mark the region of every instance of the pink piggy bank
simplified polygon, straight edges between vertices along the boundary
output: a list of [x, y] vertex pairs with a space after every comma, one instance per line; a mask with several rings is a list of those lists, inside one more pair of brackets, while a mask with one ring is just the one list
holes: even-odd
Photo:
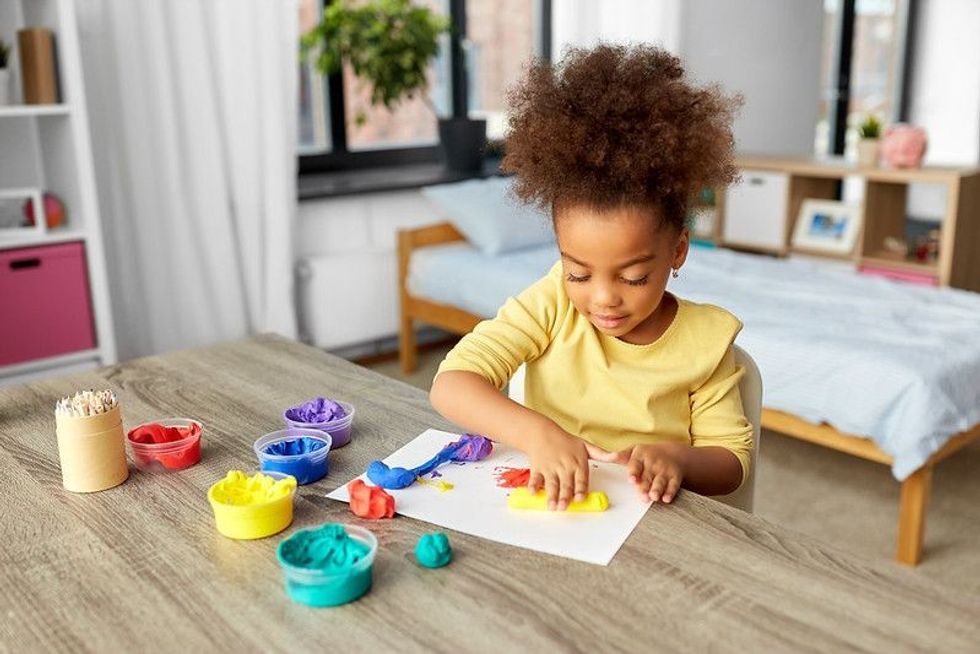
[[881, 146], [881, 158], [887, 165], [897, 168], [915, 168], [920, 166], [925, 153], [927, 142], [926, 132], [923, 128], [902, 124], [897, 124], [887, 128], [884, 134]]

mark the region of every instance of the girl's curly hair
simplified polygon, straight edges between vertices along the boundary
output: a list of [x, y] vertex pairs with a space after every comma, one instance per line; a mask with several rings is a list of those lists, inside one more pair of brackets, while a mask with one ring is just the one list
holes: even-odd
[[581, 204], [600, 209], [634, 205], [660, 208], [662, 223], [680, 229], [685, 225], [688, 201], [705, 187], [722, 187], [736, 180], [732, 123], [742, 100], [740, 96], [727, 96], [717, 84], [700, 88], [686, 81], [680, 59], [661, 49], [644, 45], [624, 46], [603, 44], [591, 49], [570, 49], [556, 66], [541, 61], [533, 62], [518, 85], [507, 93], [511, 110], [502, 171], [517, 174], [513, 192], [521, 199], [548, 211], [571, 204]]

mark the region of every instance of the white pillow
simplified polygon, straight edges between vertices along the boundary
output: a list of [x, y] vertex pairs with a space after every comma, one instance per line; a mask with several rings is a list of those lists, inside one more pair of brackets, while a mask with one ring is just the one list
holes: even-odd
[[444, 218], [454, 225], [468, 241], [484, 253], [491, 256], [511, 251], [547, 244], [554, 241], [550, 218], [539, 210], [524, 204], [510, 195], [511, 178], [492, 177], [485, 179], [475, 179], [457, 183], [429, 186], [421, 189], [422, 194], [438, 208]]

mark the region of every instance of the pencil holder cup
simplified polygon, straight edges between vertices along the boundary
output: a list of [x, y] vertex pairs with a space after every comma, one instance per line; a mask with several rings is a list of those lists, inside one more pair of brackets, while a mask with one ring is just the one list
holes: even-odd
[[109, 489], [125, 482], [129, 475], [125, 452], [125, 440], [119, 406], [115, 406], [107, 412], [91, 416], [73, 417], [56, 414], [56, 429], [59, 457], [64, 488], [72, 492], [85, 493]]

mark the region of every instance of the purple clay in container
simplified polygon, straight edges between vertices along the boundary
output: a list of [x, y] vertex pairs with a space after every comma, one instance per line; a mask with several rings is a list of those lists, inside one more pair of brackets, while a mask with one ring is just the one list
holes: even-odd
[[351, 404], [322, 397], [318, 397], [304, 403], [286, 409], [283, 414], [283, 419], [287, 427], [320, 430], [329, 433], [332, 439], [331, 447], [335, 449], [343, 446], [350, 442], [355, 409]]

